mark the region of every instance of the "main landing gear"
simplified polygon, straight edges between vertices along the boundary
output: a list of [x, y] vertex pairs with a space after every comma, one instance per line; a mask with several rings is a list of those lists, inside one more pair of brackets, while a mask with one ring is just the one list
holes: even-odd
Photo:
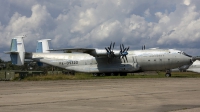
[[121, 76], [127, 76], [127, 73], [122, 73], [124, 72], [120, 73], [115, 72], [113, 73], [93, 73], [93, 76], [118, 76], [119, 73], [120, 75]]
[[171, 70], [166, 70], [166, 72], [165, 76], [167, 77], [171, 77]]

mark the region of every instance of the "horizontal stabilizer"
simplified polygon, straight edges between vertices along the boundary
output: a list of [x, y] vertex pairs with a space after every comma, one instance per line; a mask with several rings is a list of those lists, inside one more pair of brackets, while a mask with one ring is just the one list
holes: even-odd
[[5, 54], [19, 54], [19, 52], [13, 51], [14, 52], [10, 51], [4, 51]]

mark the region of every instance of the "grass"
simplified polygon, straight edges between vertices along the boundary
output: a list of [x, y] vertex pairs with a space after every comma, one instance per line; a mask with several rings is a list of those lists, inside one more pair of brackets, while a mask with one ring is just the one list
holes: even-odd
[[[63, 74], [53, 75], [44, 75], [30, 76], [26, 77], [23, 79], [21, 80], [26, 81], [37, 81], [54, 80], [78, 80], [95, 79], [115, 79], [132, 78], [166, 78], [165, 76], [165, 72], [149, 72], [151, 73], [145, 72], [147, 73], [135, 73], [133, 74], [131, 73], [126, 76], [100, 76], [96, 77], [91, 74], [87, 73], [76, 73], [76, 75], [67, 75]], [[172, 77], [170, 78], [200, 78], [200, 74], [191, 72], [172, 72]], [[18, 77], [16, 78], [15, 79], [15, 80], [19, 80], [19, 77]]]

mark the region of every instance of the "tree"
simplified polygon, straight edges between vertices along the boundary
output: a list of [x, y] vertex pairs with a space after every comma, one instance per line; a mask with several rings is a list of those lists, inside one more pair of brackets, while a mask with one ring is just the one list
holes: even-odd
[[4, 62], [0, 57], [0, 63], [4, 63]]

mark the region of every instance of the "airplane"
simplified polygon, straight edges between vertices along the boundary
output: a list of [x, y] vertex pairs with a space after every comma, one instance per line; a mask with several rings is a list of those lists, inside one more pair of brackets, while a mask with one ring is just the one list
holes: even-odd
[[200, 59], [197, 57], [193, 57], [185, 53], [185, 52], [173, 49], [156, 49], [134, 50], [128, 52], [129, 47], [125, 48], [123, 44], [120, 45], [120, 50], [114, 50], [115, 43], [111, 43], [109, 47], [105, 47], [105, 49], [89, 48], [80, 48], [49, 50], [52, 51], [69, 51], [73, 53], [64, 53], [34, 52], [36, 53], [30, 52], [25, 52], [23, 40], [24, 36], [19, 36], [12, 38], [10, 50], [4, 53], [10, 54], [11, 60], [13, 64], [18, 65], [24, 65], [24, 59], [30, 59], [34, 61], [66, 69], [72, 71], [89, 73], [93, 73], [94, 76], [105, 75], [112, 75], [116, 76], [116, 75], [120, 74], [120, 76], [125, 76], [129, 73], [140, 72], [145, 71], [149, 71], [166, 70], [165, 77], [171, 77], [171, 69], [186, 65], [192, 64], [196, 60]]
[[179, 71], [184, 72], [188, 71], [193, 72], [200, 73], [200, 61], [198, 60], [196, 60], [196, 61], [189, 65], [185, 65], [175, 69], [170, 70], [173, 71], [177, 71], [175, 72]]
[[196, 60], [192, 65], [188, 67], [189, 68], [185, 70], [187, 71], [196, 72], [196, 73], [200, 73], [200, 61], [198, 60]]

